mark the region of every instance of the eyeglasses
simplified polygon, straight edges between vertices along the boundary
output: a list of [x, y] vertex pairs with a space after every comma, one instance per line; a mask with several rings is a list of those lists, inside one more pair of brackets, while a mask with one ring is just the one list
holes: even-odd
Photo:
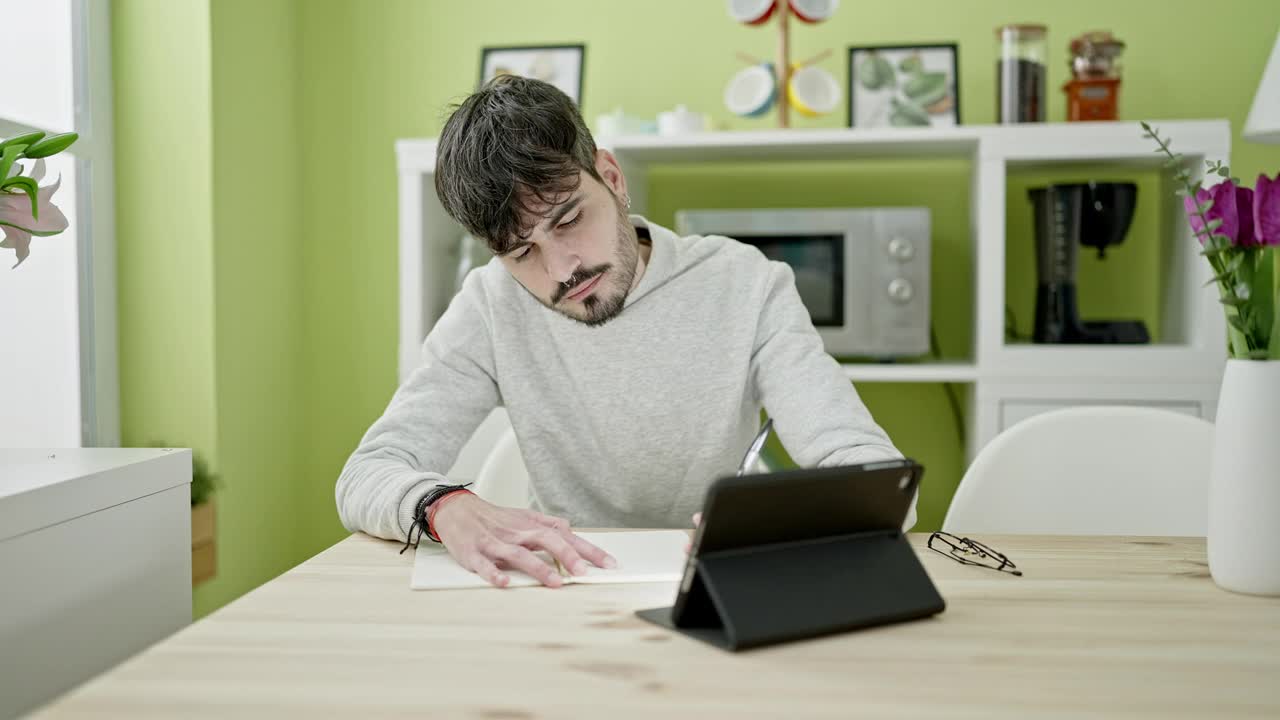
[[939, 531], [931, 534], [928, 540], [928, 548], [953, 559], [962, 564], [988, 568], [1018, 576], [1023, 574], [1005, 555], [980, 542]]

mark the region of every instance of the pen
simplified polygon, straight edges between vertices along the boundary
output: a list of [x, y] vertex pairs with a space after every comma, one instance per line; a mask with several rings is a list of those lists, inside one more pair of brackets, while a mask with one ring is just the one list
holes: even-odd
[[772, 427], [772, 418], [768, 418], [758, 433], [748, 449], [736, 474], [738, 476], [742, 476], [756, 461]]

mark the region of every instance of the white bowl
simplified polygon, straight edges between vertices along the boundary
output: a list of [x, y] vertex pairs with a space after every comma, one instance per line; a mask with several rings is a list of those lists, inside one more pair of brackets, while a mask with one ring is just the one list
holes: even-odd
[[724, 91], [724, 101], [727, 108], [735, 114], [746, 117], [758, 117], [768, 111], [776, 98], [777, 87], [772, 65], [766, 63], [745, 68], [734, 75], [730, 80]]

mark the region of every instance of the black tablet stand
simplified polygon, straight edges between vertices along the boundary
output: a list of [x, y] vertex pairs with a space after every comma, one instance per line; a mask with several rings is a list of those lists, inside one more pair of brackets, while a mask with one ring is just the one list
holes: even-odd
[[926, 617], [941, 612], [946, 606], [902, 532], [887, 530], [818, 538], [705, 553], [696, 559], [686, 601], [677, 618], [670, 607], [638, 611], [638, 617], [725, 649], [733, 651]]

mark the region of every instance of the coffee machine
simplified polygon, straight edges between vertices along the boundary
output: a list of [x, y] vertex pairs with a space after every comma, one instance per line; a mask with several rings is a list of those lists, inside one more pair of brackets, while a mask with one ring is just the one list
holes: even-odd
[[1137, 188], [1134, 183], [1090, 183], [1066, 184], [1028, 189], [1029, 197], [1034, 209], [1037, 274], [1036, 308], [1033, 341], [1039, 343], [1137, 344], [1151, 342], [1148, 330], [1140, 320], [1082, 321], [1079, 317], [1077, 302], [1077, 245], [1096, 248], [1099, 258], [1104, 258], [1107, 248], [1122, 243], [1131, 223], [1136, 203]]

